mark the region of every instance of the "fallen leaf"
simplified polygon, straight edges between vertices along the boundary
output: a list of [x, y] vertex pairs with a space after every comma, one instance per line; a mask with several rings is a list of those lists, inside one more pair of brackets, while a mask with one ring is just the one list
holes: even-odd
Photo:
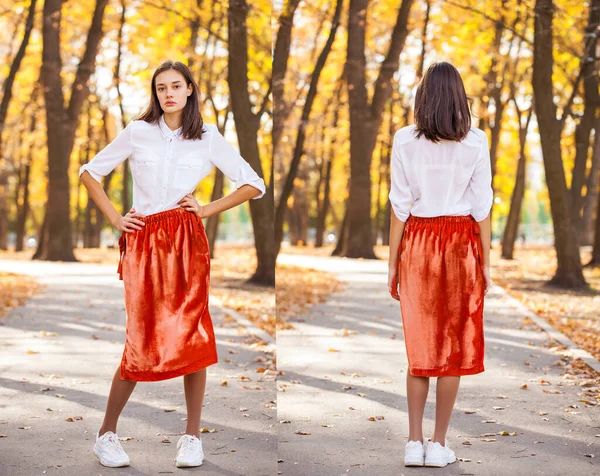
[[383, 417], [385, 416], [371, 416], [367, 418], [369, 419], [367, 420], [372, 421], [378, 421], [386, 419]]
[[253, 390], [260, 390], [263, 388], [259, 386], [248, 386], [244, 385], [242, 386], [244, 389]]
[[313, 434], [309, 431], [306, 431], [299, 430], [295, 431], [295, 434], [302, 435], [309, 435]]
[[330, 349], [329, 347], [328, 352], [342, 352], [339, 349], [331, 348]]
[[520, 389], [528, 389], [528, 385], [525, 383], [526, 384], [522, 384], [520, 387]]
[[164, 412], [173, 412], [177, 410], [173, 408], [172, 408], [166, 408], [165, 407]]
[[37, 354], [41, 353], [39, 351], [35, 351], [30, 349], [28, 349], [26, 353], [29, 354]]
[[217, 431], [217, 429], [215, 428], [211, 429], [205, 428], [207, 427], [202, 427], [200, 430], [201, 433], [216, 433]]
[[560, 391], [555, 389], [542, 389], [543, 392], [549, 394], [561, 394], [564, 393]]
[[493, 409], [496, 410], [503, 410], [506, 408], [504, 407], [498, 406], [494, 406]]
[[494, 442], [497, 440], [494, 438], [481, 438], [480, 440], [484, 442]]
[[240, 381], [251, 381], [253, 380], [249, 377], [242, 375], [239, 378]]
[[465, 414], [474, 414], [477, 412], [473, 410], [467, 410], [466, 409]]
[[221, 381], [219, 385], [222, 386], [228, 386], [228, 384], [227, 380], [222, 380], [224, 381]]

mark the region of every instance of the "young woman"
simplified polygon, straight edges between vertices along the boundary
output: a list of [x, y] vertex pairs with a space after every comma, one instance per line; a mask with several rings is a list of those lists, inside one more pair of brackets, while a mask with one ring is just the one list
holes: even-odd
[[[179, 62], [166, 61], [156, 70], [152, 78], [150, 103], [146, 111], [134, 120], [108, 145], [80, 169], [79, 175], [90, 196], [112, 224], [122, 232], [119, 242], [121, 255], [117, 273], [124, 283], [126, 312], [126, 342], [120, 365], [114, 375], [103, 423], [96, 436], [94, 451], [103, 466], [116, 467], [129, 465], [130, 461], [120, 444], [116, 430], [118, 418], [138, 381], [158, 381], [183, 376], [187, 413], [187, 430], [177, 443], [176, 467], [199, 466], [204, 461], [200, 435], [200, 420], [206, 381], [206, 367], [218, 361], [213, 327], [208, 308], [210, 273], [209, 249], [202, 218], [217, 214], [251, 199], [259, 199], [265, 192], [264, 181], [223, 137], [215, 125], [204, 125], [200, 114], [198, 89], [187, 66]], [[133, 208], [123, 216], [113, 206], [100, 184], [100, 179], [129, 157], [133, 180]], [[204, 205], [198, 204], [192, 193], [200, 181], [210, 173], [216, 165], [238, 188], [225, 197]]]
[[[431, 65], [419, 85], [415, 96], [414, 125], [403, 128], [396, 132], [393, 143], [390, 197], [392, 207], [388, 285], [391, 296], [400, 302], [402, 320], [408, 361], [407, 394], [409, 421], [409, 439], [405, 449], [405, 465], [443, 467], [456, 461], [455, 453], [449, 448], [446, 435], [461, 376], [484, 372], [484, 341], [483, 318], [484, 295], [490, 286], [489, 257], [491, 234], [489, 214], [492, 206], [491, 169], [487, 137], [483, 131], [472, 127], [469, 105], [461, 77], [453, 65], [443, 62]], [[429, 386], [429, 377], [437, 377], [435, 430], [425, 449], [423, 437], [422, 422]]]

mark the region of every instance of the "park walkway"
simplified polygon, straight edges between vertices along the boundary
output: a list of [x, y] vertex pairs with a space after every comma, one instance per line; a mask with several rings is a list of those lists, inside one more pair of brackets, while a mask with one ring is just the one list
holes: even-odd
[[61, 475], [146, 475], [173, 474], [183, 471], [208, 475], [276, 475], [276, 395], [274, 371], [264, 376], [255, 370], [266, 365], [273, 357], [268, 348], [253, 346], [248, 334], [252, 329], [241, 327], [223, 308], [210, 305], [218, 343], [219, 364], [209, 367], [202, 426], [215, 431], [202, 434], [206, 462], [200, 467], [181, 470], [175, 467], [176, 442], [185, 428], [185, 403], [182, 377], [164, 381], [138, 383], [119, 421], [118, 436], [134, 438], [122, 442], [132, 461], [131, 467], [115, 469], [102, 467], [92, 451], [96, 432], [101, 424], [112, 377], [119, 364], [125, 339], [125, 313], [122, 281], [117, 280], [116, 265], [11, 261], [0, 261], [0, 270], [32, 275], [47, 286], [44, 290], [0, 319], [0, 434], [7, 436], [0, 438], [0, 474], [4, 476]]
[[[580, 380], [561, 377], [560, 355], [543, 346], [550, 340], [547, 333], [530, 324], [523, 325], [526, 312], [518, 303], [495, 286], [485, 299], [485, 373], [463, 377], [448, 435], [450, 446], [461, 460], [444, 468], [404, 468], [402, 459], [408, 434], [405, 385], [407, 363], [398, 302], [389, 297], [387, 290], [387, 263], [383, 261], [358, 260], [279, 254], [278, 263], [332, 271], [343, 283], [342, 289], [324, 303], [291, 321], [296, 329], [277, 332], [278, 370], [284, 373], [278, 379], [279, 470], [283, 476], [300, 475], [472, 475], [491, 476], [538, 475], [567, 476], [600, 475], [600, 415], [597, 406], [586, 405]], [[426, 438], [431, 437], [435, 415], [435, 378], [431, 378], [423, 432]], [[508, 436], [498, 435], [505, 430]]]

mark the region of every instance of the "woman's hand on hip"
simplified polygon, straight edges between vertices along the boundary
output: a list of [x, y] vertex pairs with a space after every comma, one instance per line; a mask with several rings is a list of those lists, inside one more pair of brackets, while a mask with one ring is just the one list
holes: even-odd
[[205, 205], [200, 205], [193, 195], [194, 194], [188, 193], [182, 199], [177, 202], [183, 208], [187, 211], [191, 212], [201, 218], [206, 218], [205, 211]]
[[397, 268], [390, 267], [388, 273], [388, 289], [390, 294], [392, 298], [399, 301], [399, 282], [397, 274]]
[[132, 209], [124, 216], [120, 216], [117, 220], [117, 222], [112, 224], [118, 229], [123, 232], [132, 232], [136, 230], [141, 230], [144, 225], [145, 227], [145, 222], [139, 219], [144, 217], [144, 215], [137, 213], [134, 208], [130, 208]]

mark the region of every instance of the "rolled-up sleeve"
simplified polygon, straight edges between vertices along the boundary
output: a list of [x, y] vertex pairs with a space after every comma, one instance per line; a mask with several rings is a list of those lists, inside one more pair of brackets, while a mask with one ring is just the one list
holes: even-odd
[[477, 222], [482, 221], [488, 216], [493, 204], [493, 194], [490, 156], [487, 135], [483, 132], [481, 147], [470, 182], [467, 196], [472, 208], [472, 215]]
[[112, 141], [100, 151], [87, 163], [80, 167], [79, 172], [79, 178], [86, 169], [96, 181], [100, 182], [102, 177], [106, 176], [118, 165], [129, 157], [132, 153], [133, 148], [132, 141], [132, 135], [133, 121], [131, 121], [123, 131]]
[[210, 145], [210, 161], [229, 178], [235, 185], [237, 189], [244, 185], [249, 185], [259, 190], [261, 193], [252, 199], [259, 199], [264, 195], [266, 190], [264, 181], [238, 152], [223, 136], [215, 125], [211, 125], [212, 129]]
[[399, 142], [396, 134], [393, 141], [391, 165], [391, 180], [389, 197], [392, 208], [397, 218], [405, 223], [408, 219], [413, 201], [411, 190], [402, 164], [400, 150], [401, 145]]

